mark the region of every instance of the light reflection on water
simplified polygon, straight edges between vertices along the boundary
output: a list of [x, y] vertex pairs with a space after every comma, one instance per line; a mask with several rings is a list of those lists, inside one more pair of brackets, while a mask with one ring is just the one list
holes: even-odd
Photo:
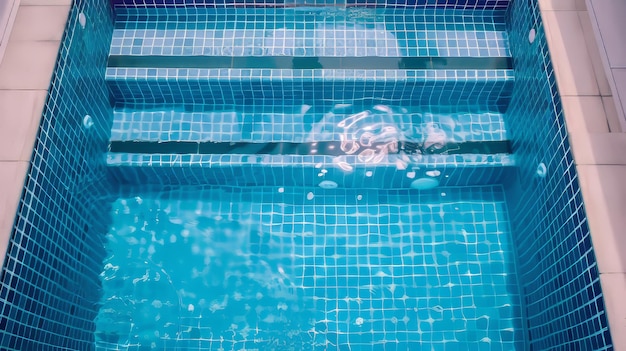
[[204, 339], [218, 339], [230, 334], [234, 340], [250, 339], [261, 330], [284, 330], [293, 342], [311, 342], [308, 332], [313, 326], [310, 308], [303, 299], [302, 282], [296, 285], [291, 267], [292, 257], [281, 250], [282, 246], [273, 243], [260, 222], [264, 215], [261, 210], [258, 218], [253, 219], [249, 210], [242, 208], [243, 217], [237, 219], [203, 215], [192, 209], [179, 208], [172, 212], [168, 205], [162, 209], [158, 200], [145, 200], [139, 198], [119, 200], [114, 205], [114, 224], [108, 236], [107, 249], [110, 254], [105, 261], [101, 276], [104, 292], [101, 310], [96, 320], [97, 330], [96, 335], [98, 343], [155, 348], [157, 340]]
[[[350, 110], [356, 109], [350, 104], [337, 104], [318, 121], [312, 124], [310, 140], [333, 140], [337, 137], [332, 133], [337, 133], [340, 140], [341, 151], [347, 155], [356, 155], [359, 162], [369, 164], [379, 164], [389, 155], [402, 154], [397, 163], [397, 168], [404, 171], [410, 162], [419, 162], [422, 153], [432, 153], [445, 152], [447, 145], [452, 139], [452, 134], [456, 127], [455, 121], [447, 116], [442, 116], [439, 121], [432, 121], [420, 120], [422, 116], [418, 114], [411, 115], [412, 120], [403, 117], [410, 113], [406, 108], [383, 105], [375, 105], [370, 108], [355, 112]], [[343, 155], [335, 157], [334, 163], [340, 168], [349, 173], [353, 168]], [[400, 144], [408, 142], [413, 145], [410, 151], [406, 150], [400, 150]], [[301, 110], [304, 115], [309, 111], [310, 107], [305, 105]]]

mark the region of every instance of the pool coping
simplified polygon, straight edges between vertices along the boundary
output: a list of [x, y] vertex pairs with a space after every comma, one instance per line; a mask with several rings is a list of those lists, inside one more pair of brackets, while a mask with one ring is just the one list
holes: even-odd
[[626, 350], [626, 302], [623, 298], [626, 288], [626, 255], [619, 254], [626, 251], [626, 237], [621, 233], [626, 226], [626, 216], [621, 212], [626, 206], [626, 151], [626, 133], [622, 133], [620, 118], [612, 88], [611, 77], [607, 78], [602, 48], [598, 41], [598, 34], [593, 26], [593, 21], [602, 20], [587, 12], [592, 0], [539, 0], [540, 8], [556, 79], [563, 107], [570, 142], [578, 174], [597, 262], [611, 334], [616, 351]]
[[16, 0], [17, 9], [9, 20], [10, 25], [4, 34], [8, 39], [4, 56], [0, 58], [0, 134], [0, 195], [0, 233], [0, 257], [5, 257], [12, 229], [30, 164], [32, 154], [59, 49], [73, 0]]
[[[596, 41], [597, 32], [587, 7], [591, 0], [539, 0], [540, 8], [561, 97], [570, 140], [579, 177], [598, 265], [607, 313], [615, 350], [626, 350], [626, 302], [621, 298], [626, 289], [626, 255], [621, 256], [619, 252], [626, 252], [626, 236], [620, 234], [620, 228], [626, 228], [626, 217], [620, 211], [626, 207], [626, 187], [622, 184], [626, 176], [626, 151], [626, 133], [621, 133], [620, 121], [610, 83], [606, 77], [601, 48]], [[5, 255], [29, 166], [53, 71], [72, 0], [17, 0], [19, 5], [4, 57], [0, 63], [0, 126], [0, 190], [0, 229], [0, 256]], [[586, 45], [579, 45], [583, 37]]]

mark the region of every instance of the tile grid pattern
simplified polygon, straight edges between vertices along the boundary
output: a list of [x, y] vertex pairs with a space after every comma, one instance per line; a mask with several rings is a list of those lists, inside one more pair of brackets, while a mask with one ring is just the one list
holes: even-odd
[[[537, 1], [530, 1], [531, 7], [525, 2], [512, 2], [509, 14], [509, 32], [518, 80], [507, 116], [507, 122], [520, 169], [521, 186], [510, 194], [513, 232], [521, 234], [514, 237], [517, 254], [522, 295], [525, 299], [526, 324], [530, 350], [613, 350], [607, 321], [597, 266], [577, 175], [568, 139], [560, 100]], [[536, 171], [540, 161], [546, 164], [548, 172], [546, 178], [536, 177]], [[537, 37], [531, 46], [527, 39], [531, 28], [536, 28]], [[539, 73], [536, 67], [543, 67]]]
[[269, 155], [259, 156], [235, 155], [171, 155], [149, 154], [111, 154], [107, 156], [108, 172], [117, 182], [124, 184], [159, 184], [168, 185], [183, 184], [192, 185], [209, 184], [253, 186], [269, 184], [290, 186], [301, 185], [314, 186], [325, 180], [331, 180], [344, 187], [381, 187], [386, 188], [409, 187], [413, 180], [426, 176], [427, 171], [438, 171], [441, 185], [454, 186], [496, 184], [509, 176], [515, 163], [514, 155], [501, 154], [485, 155], [430, 155], [404, 160], [396, 156], [388, 156], [375, 164], [360, 162], [357, 156], [332, 157], [328, 156]]
[[243, 69], [107, 68], [106, 77], [117, 105], [127, 104], [136, 107], [138, 102], [148, 105], [166, 103], [224, 105], [228, 104], [247, 105], [297, 105], [303, 102], [326, 101], [349, 101], [394, 104], [409, 106], [419, 105], [448, 106], [464, 106], [494, 111], [504, 110], [513, 89], [514, 77], [513, 70], [317, 70]]
[[[292, 142], [341, 141], [341, 135], [353, 141], [360, 137], [359, 133], [352, 132], [352, 128], [341, 128], [337, 125], [354, 114], [340, 113], [329, 107], [326, 112], [307, 112], [312, 107], [306, 105], [293, 108], [294, 113], [268, 112], [263, 113], [241, 112], [234, 109], [223, 112], [207, 112], [149, 111], [115, 111], [110, 140], [139, 141], [181, 141], [258, 142]], [[366, 108], [369, 114], [367, 122], [360, 125], [371, 125], [373, 134], [385, 127], [391, 127], [398, 131], [397, 138], [423, 141], [426, 127], [435, 125], [446, 133], [448, 140], [453, 142], [506, 140], [506, 132], [502, 115], [497, 113], [439, 115], [428, 113], [416, 113], [396, 111], [389, 113]]]
[[[102, 313], [124, 327], [121, 331], [129, 334], [129, 350], [140, 350], [147, 340], [163, 347], [186, 349], [225, 350], [292, 348], [299, 350], [370, 349], [405, 350], [430, 344], [436, 349], [473, 349], [508, 350], [521, 346], [521, 317], [515, 275], [510, 272], [512, 253], [503, 191], [500, 186], [467, 188], [442, 188], [429, 192], [402, 190], [291, 188], [194, 188], [170, 192], [146, 193], [146, 189], [130, 189], [131, 198], [123, 197], [115, 203], [112, 229], [104, 283], [105, 304], [119, 304], [119, 299], [131, 299], [141, 314], [163, 316], [155, 322], [106, 308]], [[138, 216], [145, 218], [147, 231], [127, 235], [127, 227]], [[194, 278], [193, 271], [204, 271], [206, 257], [221, 257], [204, 276]], [[136, 262], [153, 262], [153, 266], [139, 263], [126, 269], [128, 249]], [[209, 236], [201, 222], [219, 222]], [[164, 284], [153, 271], [156, 267], [171, 279]], [[162, 250], [175, 250], [179, 255], [162, 255]], [[151, 337], [155, 329], [161, 331], [159, 339]], [[211, 252], [193, 250], [194, 244]], [[230, 277], [221, 283], [224, 269]], [[180, 255], [188, 258], [183, 263], [175, 258]], [[132, 286], [119, 280], [136, 281]], [[223, 236], [219, 228], [226, 228], [227, 236]], [[108, 350], [109, 342], [101, 345]], [[171, 313], [179, 318], [167, 318]]]
[[[61, 48], [61, 56], [54, 71], [50, 88], [50, 95], [46, 104], [29, 171], [0, 278], [0, 350], [87, 350], [93, 347], [94, 318], [97, 312], [100, 282], [97, 277], [105, 253], [101, 241], [95, 234], [107, 227], [97, 215], [107, 207], [99, 187], [90, 186], [92, 179], [101, 185], [106, 184], [101, 156], [107, 145], [110, 123], [102, 122], [109, 119], [111, 111], [104, 80], [90, 77], [102, 77], [107, 58], [107, 46], [98, 44], [109, 42], [112, 31], [112, 12], [106, 1], [77, 1], [70, 13], [68, 24]], [[82, 118], [88, 112], [96, 122], [91, 130], [85, 132], [81, 125]], [[82, 11], [90, 20], [88, 31], [83, 31], [78, 23], [78, 14]], [[90, 99], [83, 98], [86, 91], [91, 92]]]
[[330, 8], [308, 9], [220, 9], [196, 13], [190, 16], [186, 11], [176, 14], [157, 15], [164, 12], [120, 15], [128, 18], [127, 23], [117, 21], [111, 46], [111, 55], [175, 55], [238, 56], [312, 56], [325, 57], [332, 56], [349, 57], [358, 56], [403, 57], [429, 56], [438, 57], [509, 57], [508, 42], [503, 22], [498, 23], [493, 17], [488, 21], [482, 16], [477, 23], [458, 13], [427, 12], [414, 10], [351, 8], [344, 9]]

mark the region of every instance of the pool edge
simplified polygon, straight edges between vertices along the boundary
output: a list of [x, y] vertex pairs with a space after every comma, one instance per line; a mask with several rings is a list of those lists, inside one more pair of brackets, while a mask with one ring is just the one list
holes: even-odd
[[[555, 69], [556, 80], [563, 105], [564, 115], [584, 201], [603, 292], [607, 316], [615, 350], [626, 350], [626, 304], [623, 300], [623, 295], [626, 290], [626, 261], [619, 252], [626, 252], [626, 238], [619, 233], [626, 224], [626, 220], [620, 210], [625, 206], [626, 190], [622, 180], [626, 178], [626, 155], [622, 150], [626, 149], [626, 134], [615, 132], [616, 112], [612, 104], [611, 91], [600, 60], [600, 52], [591, 25], [586, 24], [591, 19], [584, 0], [539, 0], [541, 14], [546, 31], [549, 50]], [[580, 46], [581, 36], [585, 44]]]
[[[22, 0], [19, 4], [14, 21], [10, 23], [5, 34], [8, 38], [4, 56], [0, 58], [0, 113], [0, 118], [0, 125], [8, 126], [6, 135], [0, 133], [0, 147], [3, 151], [0, 155], [0, 194], [5, 194], [0, 201], [0, 257], [5, 257], [30, 164], [36, 137], [38, 132], [54, 68], [73, 0], [58, 0], [54, 1], [44, 0]], [[45, 22], [41, 21], [41, 17], [32, 14], [37, 12], [45, 17]], [[36, 65], [38, 69], [28, 69]], [[22, 141], [22, 145], [14, 145]]]

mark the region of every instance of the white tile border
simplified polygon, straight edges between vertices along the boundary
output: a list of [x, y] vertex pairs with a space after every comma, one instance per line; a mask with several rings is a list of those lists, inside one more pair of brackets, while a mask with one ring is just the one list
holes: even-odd
[[[623, 299], [626, 289], [626, 236], [622, 232], [626, 226], [626, 218], [622, 213], [626, 205], [626, 133], [625, 122], [619, 96], [615, 94], [616, 86], [603, 45], [596, 42], [599, 34], [593, 9], [586, 10], [592, 0], [539, 0], [540, 7], [558, 87], [563, 103], [564, 114], [579, 178], [603, 291], [607, 316], [615, 351], [626, 351], [626, 304]], [[590, 75], [597, 85], [592, 90]]]
[[[4, 129], [0, 134], [3, 139], [0, 144], [12, 143], [11, 147], [5, 147], [0, 156], [0, 257], [5, 257], [30, 161], [55, 63], [70, 9], [72, 0], [4, 0], [0, 0], [2, 4], [12, 3], [13, 7], [5, 29], [0, 22], [0, 38], [2, 42], [0, 50], [4, 51], [4, 59], [0, 60], [0, 123]], [[47, 22], [41, 24], [42, 19]], [[32, 26], [41, 26], [39, 29]]]

